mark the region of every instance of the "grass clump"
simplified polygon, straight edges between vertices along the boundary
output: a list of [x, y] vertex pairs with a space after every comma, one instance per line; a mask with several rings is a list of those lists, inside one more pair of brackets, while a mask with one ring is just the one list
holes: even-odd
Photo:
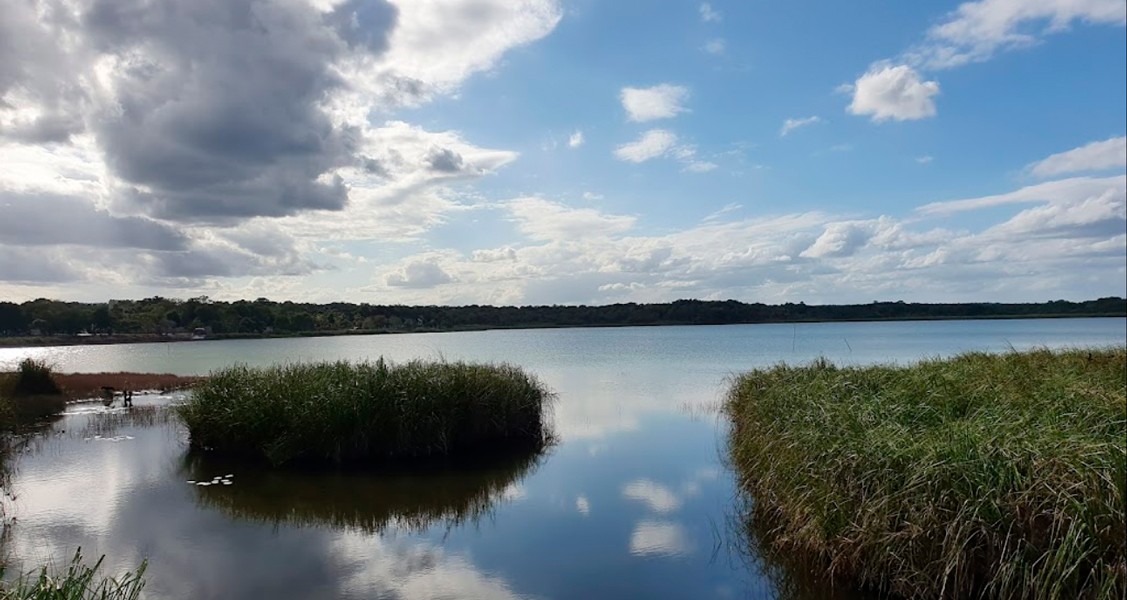
[[[142, 562], [136, 572], [128, 572], [119, 578], [98, 577], [97, 573], [105, 557], [101, 556], [93, 566], [85, 565], [79, 548], [65, 570], [55, 572], [46, 567], [26, 573], [13, 581], [0, 584], [0, 600], [137, 600], [144, 585], [143, 575], [148, 563]], [[0, 578], [4, 574], [0, 568]]]
[[277, 465], [293, 461], [347, 462], [440, 456], [470, 450], [482, 451], [507, 446], [541, 446], [548, 437], [545, 410], [552, 395], [539, 381], [514, 366], [415, 361], [395, 366], [382, 360], [372, 363], [325, 362], [254, 368], [239, 365], [211, 373], [178, 411], [189, 429], [192, 446], [225, 453], [259, 456]]
[[0, 429], [11, 429], [23, 424], [34, 422], [61, 412], [65, 408], [66, 399], [61, 390], [51, 367], [44, 362], [29, 357], [20, 362], [17, 371], [0, 374]]
[[749, 521], [774, 550], [802, 557], [826, 569], [833, 577], [904, 597], [1083, 598], [1122, 598], [1127, 591], [1127, 503], [1127, 349], [1014, 352], [998, 355], [975, 353], [903, 367], [838, 368], [822, 360], [805, 367], [778, 366], [745, 374], [734, 381], [724, 409], [731, 422], [730, 458], [755, 507]]

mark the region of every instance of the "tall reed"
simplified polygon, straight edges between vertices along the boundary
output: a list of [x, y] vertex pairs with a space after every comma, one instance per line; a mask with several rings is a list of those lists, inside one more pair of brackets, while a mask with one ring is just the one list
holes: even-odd
[[[85, 565], [79, 548], [65, 570], [59, 571], [46, 567], [25, 573], [13, 581], [0, 584], [0, 600], [137, 600], [145, 583], [143, 577], [148, 563], [142, 562], [136, 572], [128, 572], [119, 577], [99, 577], [97, 573], [105, 557], [101, 556], [93, 566]], [[0, 578], [4, 570], [0, 568]]]
[[275, 464], [306, 460], [336, 462], [434, 456], [513, 445], [534, 446], [542, 444], [549, 434], [545, 421], [551, 394], [538, 380], [512, 365], [484, 365], [453, 362], [391, 364], [382, 360], [372, 363], [325, 362], [256, 368], [237, 366], [213, 372], [178, 410], [189, 430], [192, 446], [225, 453], [260, 456]]
[[1122, 598], [1127, 591], [1127, 503], [1127, 349], [1038, 351], [996, 355], [975, 353], [903, 367], [838, 368], [822, 360], [805, 367], [778, 366], [749, 372], [734, 381], [724, 409], [731, 422], [730, 455], [741, 486], [751, 497], [763, 543], [821, 566], [835, 578], [907, 597], [1074, 598]]

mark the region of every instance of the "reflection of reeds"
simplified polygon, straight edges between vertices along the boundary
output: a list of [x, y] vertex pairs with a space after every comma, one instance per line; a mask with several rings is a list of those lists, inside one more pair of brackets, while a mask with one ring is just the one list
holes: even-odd
[[823, 361], [801, 368], [783, 366], [751, 372], [735, 381], [725, 410], [732, 422], [730, 454], [742, 488], [755, 499], [753, 527], [759, 522], [758, 539], [773, 550], [816, 564], [836, 576], [908, 597], [992, 597], [997, 598], [1122, 597], [1127, 587], [1127, 555], [1124, 548], [1127, 465], [1127, 349], [1101, 351], [1041, 351], [995, 355], [977, 353], [905, 367], [838, 368]]
[[514, 366], [415, 361], [395, 366], [380, 360], [375, 363], [352, 364], [345, 362], [283, 365], [269, 368], [230, 367], [211, 374], [179, 409], [194, 447], [211, 449], [221, 453], [257, 456], [276, 464], [297, 461], [334, 462], [369, 461], [454, 454], [514, 445], [533, 446], [543, 443], [547, 436], [545, 408], [551, 395], [539, 381]]
[[757, 511], [753, 500], [745, 495], [736, 501], [736, 510], [728, 516], [727, 524], [730, 553], [755, 574], [766, 589], [755, 589], [764, 595], [781, 600], [867, 600], [880, 597], [878, 593], [859, 591], [856, 582], [844, 575], [836, 576], [826, 571], [824, 563], [813, 560], [807, 555], [789, 552], [784, 540], [777, 539], [777, 523], [761, 511]]
[[196, 452], [187, 454], [183, 473], [188, 480], [207, 482], [217, 476], [234, 473], [233, 485], [196, 486], [198, 501], [204, 506], [216, 508], [236, 518], [259, 522], [358, 529], [367, 532], [381, 532], [392, 526], [418, 532], [438, 523], [451, 527], [477, 520], [488, 513], [509, 488], [535, 469], [543, 455], [543, 449], [478, 459], [470, 463], [451, 465], [417, 465], [413, 470], [339, 470], [327, 472], [304, 469], [263, 469], [261, 464], [230, 461]]
[[89, 413], [87, 420], [80, 433], [81, 437], [85, 438], [97, 436], [108, 437], [112, 436], [124, 427], [150, 427], [156, 425], [162, 425], [176, 420], [176, 414], [171, 407], [156, 405], [147, 405], [121, 409], [101, 410]]

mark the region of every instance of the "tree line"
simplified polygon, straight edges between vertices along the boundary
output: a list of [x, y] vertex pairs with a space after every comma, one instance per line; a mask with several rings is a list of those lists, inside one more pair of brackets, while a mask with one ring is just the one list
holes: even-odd
[[156, 296], [138, 300], [112, 300], [101, 304], [40, 299], [20, 303], [0, 302], [0, 336], [135, 334], [167, 335], [201, 333], [211, 336], [325, 333], [355, 331], [432, 331], [495, 328], [756, 323], [822, 321], [1095, 316], [1127, 316], [1127, 300], [1115, 296], [1080, 302], [1058, 300], [1041, 303], [927, 303], [881, 302], [845, 305], [770, 304], [727, 301], [680, 300], [668, 303], [641, 304], [514, 306], [419, 306], [340, 303], [319, 304], [271, 301], [265, 298], [229, 302], [213, 300], [205, 296], [182, 300]]

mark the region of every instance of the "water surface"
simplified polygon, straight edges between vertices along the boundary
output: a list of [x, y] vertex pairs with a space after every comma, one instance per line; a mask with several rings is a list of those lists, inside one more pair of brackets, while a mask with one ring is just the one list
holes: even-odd
[[972, 350], [1003, 351], [1012, 348], [1123, 345], [1127, 336], [1127, 319], [1065, 319], [531, 330], [13, 349], [0, 349], [0, 370], [30, 355], [48, 360], [63, 372], [139, 371], [199, 374], [236, 362], [258, 365], [312, 359], [438, 358], [513, 362], [542, 378], [558, 395], [553, 414], [559, 443], [543, 454], [497, 458], [448, 470], [439, 465], [399, 471], [280, 472], [188, 454], [185, 432], [166, 408], [176, 397], [139, 397], [132, 412], [93, 405], [74, 406], [16, 460], [9, 508], [16, 517], [6, 550], [29, 565], [66, 560], [79, 545], [89, 557], [105, 553], [109, 569], [122, 572], [148, 557], [146, 598], [787, 598], [840, 597], [802, 572], [756, 555], [738, 525], [741, 504], [723, 459], [724, 427], [713, 413], [730, 375], [753, 367], [825, 357], [840, 363], [906, 362]]

